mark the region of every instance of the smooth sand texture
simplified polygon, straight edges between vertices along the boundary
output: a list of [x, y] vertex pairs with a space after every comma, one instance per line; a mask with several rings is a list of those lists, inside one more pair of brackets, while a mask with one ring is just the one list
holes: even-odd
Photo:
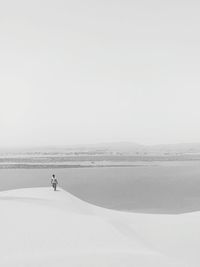
[[123, 212], [109, 210], [97, 207], [80, 200], [72, 195], [59, 188], [56, 193], [50, 188], [30, 188], [28, 189], [22, 189], [6, 191], [0, 193], [0, 209], [1, 213], [0, 228], [0, 245], [1, 257], [0, 262], [1, 266], [30, 267], [53, 267], [51, 266], [62, 267], [66, 266], [73, 267], [141, 267], [196, 266], [200, 266], [200, 255], [198, 255], [200, 250], [200, 213], [191, 213], [183, 215], [166, 215], [134, 214]]

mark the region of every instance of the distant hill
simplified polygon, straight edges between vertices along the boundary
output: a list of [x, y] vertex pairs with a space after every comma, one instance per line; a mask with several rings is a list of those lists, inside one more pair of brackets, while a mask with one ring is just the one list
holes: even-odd
[[200, 153], [200, 143], [187, 143], [171, 144], [149, 145], [149, 146], [136, 143], [128, 142], [115, 142], [111, 143], [103, 143], [86, 145], [76, 146], [72, 146], [71, 149], [89, 151], [96, 151], [94, 150], [109, 152], [117, 152], [125, 154], [127, 153], [130, 154], [137, 154], [141, 153], [152, 154], [192, 154]]
[[180, 143], [178, 144], [165, 144], [150, 146], [148, 147], [149, 151], [155, 152], [160, 153], [158, 152], [163, 152], [168, 153], [166, 152], [173, 153], [188, 154], [200, 153], [200, 143]]
[[135, 143], [127, 142], [118, 142], [120, 143], [114, 142], [116, 143], [109, 143], [95, 144], [81, 147], [89, 151], [90, 149], [103, 150], [113, 152], [125, 153], [132, 154], [138, 153], [157, 154], [168, 154], [166, 153], [173, 154], [193, 154], [200, 153], [200, 143], [189, 143], [169, 144], [164, 144], [147, 146]]
[[139, 154], [152, 155], [178, 154], [200, 154], [200, 143], [188, 143], [170, 144], [150, 145], [152, 146], [142, 145], [137, 143], [127, 142], [113, 142], [108, 143], [91, 144], [83, 145], [61, 146], [44, 147], [18, 148], [0, 149], [0, 153], [10, 153], [8, 154], [17, 153], [47, 153], [86, 153], [88, 152], [100, 154], [107, 153], [131, 154], [135, 155]]

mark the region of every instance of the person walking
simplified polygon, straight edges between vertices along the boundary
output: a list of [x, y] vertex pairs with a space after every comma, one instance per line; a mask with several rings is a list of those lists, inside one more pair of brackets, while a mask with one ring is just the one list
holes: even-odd
[[57, 179], [53, 173], [51, 180], [52, 187], [54, 188], [54, 191], [56, 191], [56, 188], [58, 183]]

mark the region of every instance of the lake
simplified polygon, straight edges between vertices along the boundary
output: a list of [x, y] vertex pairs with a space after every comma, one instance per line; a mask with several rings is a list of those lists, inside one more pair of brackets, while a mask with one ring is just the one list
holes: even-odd
[[5, 190], [30, 187], [42, 187], [50, 186], [51, 175], [55, 173], [58, 179], [60, 187], [82, 199], [93, 204], [107, 208], [133, 212], [158, 213], [169, 213], [173, 214], [200, 210], [200, 161], [188, 162], [175, 162], [155, 163], [150, 165], [127, 167], [102, 167], [46, 169], [0, 169], [0, 191]]

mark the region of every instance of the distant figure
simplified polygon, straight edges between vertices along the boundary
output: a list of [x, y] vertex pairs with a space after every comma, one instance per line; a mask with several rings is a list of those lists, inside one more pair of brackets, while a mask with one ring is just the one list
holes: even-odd
[[58, 183], [57, 179], [53, 173], [51, 180], [52, 187], [54, 188], [54, 191], [56, 191], [56, 188]]

